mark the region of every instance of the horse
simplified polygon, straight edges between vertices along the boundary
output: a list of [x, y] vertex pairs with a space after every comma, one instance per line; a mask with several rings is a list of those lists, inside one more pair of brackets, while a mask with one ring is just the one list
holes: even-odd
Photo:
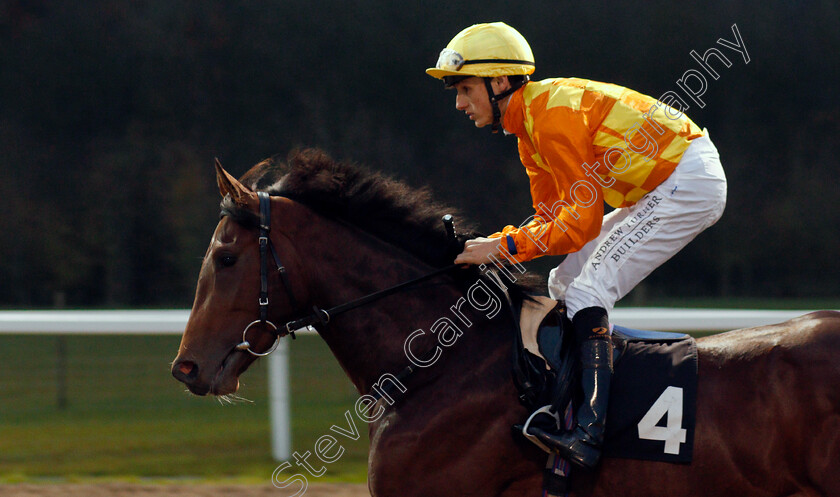
[[[314, 326], [360, 394], [355, 414], [367, 423], [370, 442], [368, 484], [372, 496], [533, 496], [541, 493], [545, 454], [510, 430], [530, 414], [519, 401], [511, 374], [511, 322], [481, 277], [481, 268], [448, 268], [454, 258], [451, 243], [439, 220], [449, 210], [432, 200], [430, 193], [352, 164], [335, 161], [322, 151], [309, 149], [291, 153], [286, 162], [268, 158], [237, 179], [215, 164], [223, 211], [201, 265], [194, 302], [171, 373], [194, 394], [228, 395], [237, 391], [239, 376], [262, 354], [301, 324]], [[840, 312], [818, 311], [780, 324], [732, 331], [698, 339], [699, 377], [693, 460], [688, 465], [604, 457], [595, 472], [577, 471], [571, 476], [573, 496], [840, 496]], [[525, 272], [508, 290], [519, 300], [538, 288]], [[326, 311], [406, 282], [414, 282], [330, 316]]]

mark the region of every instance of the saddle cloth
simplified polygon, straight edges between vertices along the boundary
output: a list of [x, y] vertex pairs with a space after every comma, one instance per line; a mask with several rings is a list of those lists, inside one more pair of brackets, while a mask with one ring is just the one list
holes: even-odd
[[[635, 330], [613, 325], [612, 339], [615, 346], [614, 367], [607, 418], [604, 451], [605, 457], [628, 458], [681, 463], [691, 463], [696, 417], [698, 360], [695, 340], [690, 335]], [[563, 360], [577, 360], [577, 354], [569, 354], [565, 347], [577, 347], [568, 337], [574, 333], [563, 333], [568, 336], [561, 341], [557, 327], [557, 319], [547, 319], [552, 311], [563, 314], [560, 320], [565, 328], [571, 325], [556, 301], [546, 297], [536, 297], [523, 301], [519, 321], [523, 348], [540, 359], [531, 363], [546, 371], [548, 379], [561, 376], [550, 374], [563, 366]], [[576, 408], [581, 398], [579, 381], [575, 372], [571, 387], [571, 397]], [[550, 386], [544, 391], [554, 393], [561, 390]], [[539, 326], [545, 321], [552, 321], [552, 326]], [[543, 398], [546, 403], [553, 403], [555, 399]]]

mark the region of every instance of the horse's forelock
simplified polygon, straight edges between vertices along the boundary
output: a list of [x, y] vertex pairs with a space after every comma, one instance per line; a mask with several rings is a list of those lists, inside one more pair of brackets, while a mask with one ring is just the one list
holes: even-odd
[[259, 216], [250, 210], [237, 206], [230, 196], [231, 195], [226, 195], [222, 200], [220, 204], [220, 218], [229, 217], [237, 223], [248, 229], [255, 229], [259, 227]]

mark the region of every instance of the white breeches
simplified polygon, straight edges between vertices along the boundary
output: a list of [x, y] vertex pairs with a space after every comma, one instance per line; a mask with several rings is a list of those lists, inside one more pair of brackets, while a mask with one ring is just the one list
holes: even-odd
[[599, 235], [575, 253], [569, 254], [559, 266], [551, 271], [548, 283], [549, 293], [552, 298], [565, 300], [569, 319], [580, 309], [595, 306], [603, 307], [610, 313], [616, 301], [623, 297], [654, 270], [678, 252], [701, 232], [716, 222], [722, 215], [726, 201], [726, 180], [717, 150], [706, 134], [693, 140], [674, 171], [666, 180], [632, 206], [614, 210], [605, 216]]

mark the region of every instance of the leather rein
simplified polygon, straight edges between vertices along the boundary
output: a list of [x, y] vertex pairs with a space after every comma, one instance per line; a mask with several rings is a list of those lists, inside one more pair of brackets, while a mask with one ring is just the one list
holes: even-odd
[[[450, 271], [462, 265], [454, 264], [438, 269], [419, 277], [325, 310], [313, 305], [313, 313], [304, 317], [286, 322], [282, 330], [268, 319], [269, 293], [268, 253], [270, 252], [274, 261], [292, 308], [298, 307], [285, 267], [282, 263], [274, 246], [269, 237], [271, 225], [270, 195], [265, 192], [257, 192], [260, 209], [259, 236], [260, 271], [259, 318], [247, 325], [243, 332], [242, 341], [235, 348], [261, 357], [268, 355], [276, 349], [282, 336], [290, 335], [295, 339], [295, 331], [315, 324], [326, 325], [335, 316], [366, 305], [411, 286]], [[271, 333], [277, 336], [273, 344], [266, 352], [255, 352], [247, 338], [248, 330], [257, 324], [261, 324]], [[447, 215], [443, 219], [449, 236], [454, 240], [454, 230], [451, 216]]]

